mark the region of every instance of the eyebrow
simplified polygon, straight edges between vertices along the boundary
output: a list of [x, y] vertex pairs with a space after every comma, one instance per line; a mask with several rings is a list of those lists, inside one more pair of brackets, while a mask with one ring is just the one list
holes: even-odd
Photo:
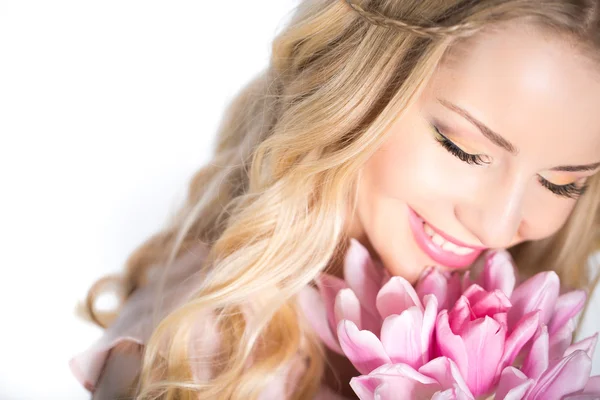
[[[505, 149], [510, 153], [514, 155], [518, 154], [519, 151], [517, 147], [485, 125], [485, 124], [478, 120], [465, 110], [457, 105], [445, 99], [438, 98], [437, 100], [444, 106], [462, 116], [478, 128], [484, 136], [498, 146]], [[583, 171], [590, 171], [600, 167], [600, 162], [584, 165], [570, 165], [554, 167], [549, 170], [554, 171], [574, 172]]]
[[442, 105], [455, 112], [462, 116], [474, 125], [481, 131], [483, 135], [491, 141], [498, 146], [503, 148], [512, 154], [516, 155], [519, 151], [516, 147], [507, 140], [497, 133], [478, 120], [465, 110], [462, 108], [444, 99], [438, 98], [438, 100]]

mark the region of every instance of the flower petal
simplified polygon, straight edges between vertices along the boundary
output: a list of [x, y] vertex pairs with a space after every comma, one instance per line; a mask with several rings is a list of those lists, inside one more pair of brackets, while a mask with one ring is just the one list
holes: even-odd
[[596, 400], [600, 399], [600, 393], [577, 393], [579, 394], [568, 395], [562, 398], [561, 400]]
[[479, 285], [475, 283], [474, 283], [469, 286], [466, 289], [462, 294], [464, 296], [468, 299], [470, 303], [474, 303], [478, 301], [484, 297], [489, 293]]
[[423, 311], [423, 307], [412, 285], [405, 279], [399, 276], [394, 276], [382, 287], [377, 296], [376, 303], [377, 309], [384, 320], [387, 316], [394, 314], [400, 315], [405, 310], [413, 306], [417, 306]]
[[500, 312], [502, 313], [497, 313], [492, 315], [492, 318], [498, 322], [499, 323], [507, 327], [508, 326], [507, 319], [507, 313], [505, 312]]
[[539, 273], [528, 279], [515, 289], [510, 299], [513, 305], [508, 315], [509, 330], [512, 330], [519, 319], [526, 314], [537, 309], [540, 309], [540, 323], [547, 324], [551, 318], [558, 295], [559, 291], [559, 278], [555, 271], [545, 271]]
[[600, 375], [590, 377], [583, 390], [583, 394], [584, 393], [596, 394], [596, 395], [600, 394]]
[[456, 394], [454, 390], [452, 389], [448, 389], [441, 392], [436, 392], [431, 399], [432, 400], [456, 400]]
[[486, 253], [484, 270], [482, 274], [481, 286], [488, 291], [500, 290], [502, 292], [508, 297], [510, 298], [514, 289], [516, 281], [516, 271], [513, 260], [509, 252], [505, 250], [493, 250]]
[[379, 338], [383, 320], [380, 318], [379, 314], [373, 315], [367, 311], [362, 307], [361, 317], [362, 329], [371, 331]]
[[529, 378], [522, 372], [513, 366], [505, 368], [502, 372], [496, 391], [494, 399], [497, 400], [520, 400], [524, 398], [527, 391], [534, 384], [534, 380]]
[[445, 357], [439, 357], [432, 360], [420, 368], [419, 371], [420, 372], [435, 379], [441, 385], [442, 389], [453, 388], [457, 388], [469, 397], [473, 397], [464, 378], [461, 374], [455, 362], [449, 358]]
[[522, 317], [516, 325], [514, 330], [510, 334], [506, 340], [505, 344], [504, 353], [500, 364], [498, 374], [505, 367], [512, 364], [520, 351], [525, 345], [535, 334], [539, 326], [539, 311], [537, 310], [529, 313]]
[[337, 326], [335, 319], [335, 300], [339, 291], [347, 287], [346, 283], [343, 280], [331, 275], [325, 274], [321, 274], [315, 281], [323, 300], [325, 307], [326, 313], [331, 330], [335, 332]]
[[568, 394], [574, 393], [583, 389], [588, 381], [591, 369], [591, 360], [584, 350], [576, 350], [568, 356], [556, 362], [545, 372], [540, 377], [536, 385], [530, 393], [531, 399], [559, 399]]
[[480, 396], [489, 392], [496, 379], [496, 369], [504, 353], [504, 346], [506, 331], [506, 327], [500, 324], [490, 317], [486, 317], [472, 321], [466, 325], [461, 335], [464, 342], [468, 358], [468, 365], [467, 384], [475, 397]]
[[345, 319], [353, 322], [357, 326], [359, 330], [364, 328], [361, 321], [361, 306], [359, 300], [351, 289], [346, 288], [339, 291], [335, 299], [334, 314], [335, 318], [334, 322], [336, 327], [340, 321]]
[[582, 290], [574, 290], [561, 295], [557, 298], [552, 317], [548, 325], [548, 330], [550, 335], [554, 334], [559, 329], [566, 324], [568, 320], [576, 316], [582, 309], [586, 300], [586, 293]]
[[570, 319], [549, 338], [549, 349], [550, 359], [558, 359], [563, 357], [565, 352], [570, 345], [572, 341], [573, 337], [573, 333], [576, 327], [576, 323], [574, 319]]
[[430, 400], [474, 400], [473, 396], [460, 390], [459, 388], [455, 387], [454, 388], [448, 389], [442, 392], [437, 392]]
[[438, 383], [435, 379], [422, 373], [418, 371], [406, 364], [400, 363], [394, 364], [387, 364], [383, 365], [372, 371], [371, 375], [381, 377], [381, 378], [402, 376], [410, 379], [416, 382], [427, 384]]
[[434, 383], [426, 385], [422, 384], [403, 378], [388, 378], [375, 390], [374, 395], [375, 400], [393, 400], [398, 399], [398, 394], [400, 393], [410, 399], [430, 399], [437, 390], [438, 385]]
[[360, 331], [352, 321], [345, 320], [340, 322], [338, 329], [338, 338], [342, 349], [344, 353], [361, 374], [367, 374], [376, 368], [384, 364], [391, 363], [390, 359], [386, 353], [380, 341], [372, 332], [364, 330]]
[[461, 332], [466, 323], [468, 323], [475, 316], [471, 309], [471, 305], [467, 297], [463, 295], [458, 300], [452, 308], [448, 313], [449, 324], [452, 331], [457, 334]]
[[360, 301], [361, 305], [371, 314], [376, 315], [377, 311], [376, 306], [376, 302], [377, 294], [381, 287], [384, 275], [382, 268], [378, 268], [371, 258], [368, 251], [358, 240], [351, 238], [349, 247], [344, 259], [344, 277], [349, 287], [353, 290]]
[[360, 400], [374, 400], [374, 394], [375, 390], [380, 383], [379, 380], [368, 375], [359, 375], [361, 376], [351, 378], [349, 383], [351, 387]]
[[307, 286], [298, 293], [298, 304], [303, 313], [306, 317], [310, 326], [314, 329], [316, 333], [328, 348], [340, 354], [343, 354], [342, 350], [338, 343], [337, 337], [330, 328], [323, 300], [317, 290], [309, 286]]
[[[461, 276], [458, 271], [454, 271], [449, 274], [448, 280], [447, 301], [447, 307], [448, 309], [452, 308], [463, 292], [463, 285], [464, 281], [461, 280]], [[467, 274], [465, 272], [465, 280]]]
[[425, 357], [421, 343], [421, 333], [423, 322], [423, 313], [418, 307], [414, 306], [401, 313], [400, 315], [390, 315], [384, 320], [381, 332], [381, 342], [387, 354], [393, 363], [405, 363], [416, 369], [422, 365]]
[[595, 334], [578, 342], [575, 343], [568, 347], [564, 354], [565, 357], [569, 355], [573, 352], [577, 350], [581, 350], [585, 351], [587, 355], [591, 358], [593, 358], [594, 351], [597, 343], [598, 335], [597, 331]]
[[530, 378], [537, 380], [541, 375], [549, 366], [549, 342], [547, 326], [542, 324], [536, 332], [532, 342], [532, 345], [530, 350], [526, 356], [523, 364], [522, 371]]
[[424, 297], [425, 309], [423, 316], [423, 320], [421, 332], [421, 346], [423, 357], [423, 364], [429, 361], [433, 355], [432, 346], [434, 329], [438, 313], [438, 305], [437, 298], [433, 295], [428, 295]]
[[471, 308], [473, 313], [480, 318], [484, 316], [492, 316], [499, 313], [503, 313], [509, 310], [512, 305], [506, 295], [498, 290], [491, 292], [487, 292], [476, 301], [471, 301]]
[[426, 295], [433, 295], [437, 298], [440, 309], [447, 308], [447, 298], [448, 284], [446, 276], [435, 267], [433, 266], [425, 270], [416, 284], [416, 291], [422, 302], [423, 302]]
[[438, 315], [436, 323], [436, 329], [435, 333], [436, 337], [436, 346], [438, 353], [442, 356], [446, 356], [455, 362], [462, 376], [467, 378], [468, 368], [468, 361], [465, 344], [460, 336], [454, 334], [450, 328], [448, 318], [448, 314], [447, 310], [442, 310]]
[[398, 398], [398, 393], [402, 393], [403, 397], [414, 399], [427, 399], [440, 389], [440, 385], [432, 378], [420, 373], [409, 366], [405, 364], [386, 364], [372, 371], [370, 374], [357, 377], [351, 379], [350, 385], [353, 389], [360, 399], [380, 399], [385, 400]]

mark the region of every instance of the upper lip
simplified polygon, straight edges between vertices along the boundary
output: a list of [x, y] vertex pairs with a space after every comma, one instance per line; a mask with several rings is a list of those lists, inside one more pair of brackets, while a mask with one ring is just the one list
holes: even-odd
[[424, 219], [421, 215], [417, 214], [424, 221], [438, 234], [443, 238], [448, 241], [458, 246], [472, 249], [477, 250], [483, 250], [487, 249], [486, 247], [469, 245], [462, 242], [455, 238], [440, 230], [428, 221]]

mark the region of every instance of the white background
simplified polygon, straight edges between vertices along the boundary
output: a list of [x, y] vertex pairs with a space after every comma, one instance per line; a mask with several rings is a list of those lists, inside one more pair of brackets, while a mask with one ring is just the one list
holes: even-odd
[[74, 307], [94, 281], [105, 274], [120, 271], [129, 253], [150, 235], [156, 232], [181, 201], [192, 173], [208, 161], [214, 133], [225, 105], [247, 81], [267, 64], [272, 38], [283, 24], [297, 0], [226, 1], [212, 2], [190, 1], [115, 0], [93, 1], [0, 0], [0, 241], [2, 249], [0, 288], [0, 399], [85, 399], [90, 397], [69, 372], [67, 359], [89, 345], [101, 334], [101, 330], [74, 317]]
[[0, 0], [0, 241], [2, 249], [0, 291], [0, 399], [89, 399], [68, 368], [68, 358], [92, 343], [102, 331], [74, 317], [74, 307], [94, 281], [107, 273], [120, 271], [131, 250], [159, 229], [184, 196], [191, 174], [208, 161], [214, 134], [224, 107], [237, 91], [267, 64], [272, 40], [296, 2], [291, 0], [231, 1], [192, 1], [112, 0], [94, 1]]

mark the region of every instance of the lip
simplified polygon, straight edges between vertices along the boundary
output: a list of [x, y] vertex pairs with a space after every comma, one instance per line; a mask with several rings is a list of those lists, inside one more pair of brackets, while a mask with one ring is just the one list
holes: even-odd
[[[467, 267], [473, 263], [482, 252], [487, 248], [470, 246], [463, 243], [440, 231], [417, 214], [412, 208], [408, 207], [409, 211], [409, 224], [416, 242], [423, 251], [432, 259], [441, 265], [453, 268], [462, 268]], [[445, 250], [435, 244], [425, 232], [423, 225], [425, 221], [438, 234], [446, 240], [459, 246], [475, 250], [471, 253], [466, 255], [459, 255]]]
[[446, 240], [455, 244], [458, 246], [472, 249], [477, 250], [486, 250], [487, 248], [485, 247], [468, 245], [456, 239], [442, 231], [437, 228], [433, 225], [427, 221], [426, 221], [412, 210], [411, 211], [416, 214], [415, 215], [423, 221], [427, 223], [435, 232], [441, 236]]

